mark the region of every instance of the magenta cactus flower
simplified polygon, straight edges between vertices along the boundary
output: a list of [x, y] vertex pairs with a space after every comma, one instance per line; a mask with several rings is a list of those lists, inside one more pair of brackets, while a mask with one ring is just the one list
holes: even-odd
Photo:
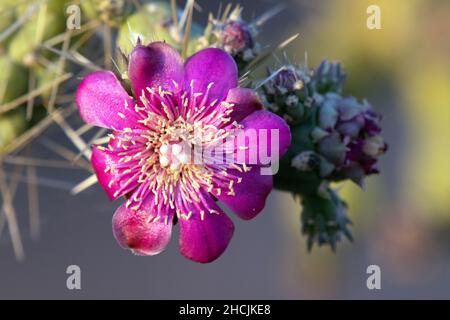
[[[204, 263], [211, 262], [220, 256], [228, 246], [234, 231], [233, 222], [218, 205], [217, 201], [222, 202], [244, 220], [253, 219], [263, 208], [267, 197], [273, 186], [272, 175], [262, 174], [263, 163], [260, 156], [255, 156], [249, 152], [281, 157], [287, 150], [291, 141], [290, 130], [284, 120], [272, 113], [262, 109], [261, 101], [253, 90], [238, 87], [238, 71], [234, 59], [223, 50], [211, 48], [202, 50], [191, 57], [184, 63], [177, 50], [162, 42], [154, 42], [147, 46], [138, 45], [130, 54], [128, 72], [134, 97], [130, 96], [113, 73], [108, 71], [95, 72], [87, 76], [79, 85], [76, 98], [81, 116], [87, 123], [113, 130], [107, 147], [93, 146], [92, 165], [101, 185], [112, 201], [125, 196], [126, 201], [115, 213], [113, 219], [113, 233], [119, 244], [139, 255], [155, 255], [164, 250], [171, 237], [173, 225], [178, 222], [180, 229], [179, 245], [182, 255], [194, 261]], [[213, 149], [224, 140], [233, 142], [224, 148], [227, 161], [192, 161], [197, 156], [206, 154], [205, 150]], [[277, 141], [271, 135], [258, 134], [255, 144], [247, 140], [240, 144], [238, 136], [251, 130], [257, 133], [275, 129]], [[223, 160], [222, 156], [212, 154], [205, 160]], [[279, 147], [271, 153], [274, 143]]]

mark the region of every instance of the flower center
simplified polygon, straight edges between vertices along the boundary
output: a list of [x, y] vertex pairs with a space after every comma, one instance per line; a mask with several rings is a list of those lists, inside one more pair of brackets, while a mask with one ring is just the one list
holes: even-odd
[[[225, 156], [234, 155], [234, 148], [223, 145], [227, 138], [233, 139], [235, 130], [242, 128], [236, 122], [231, 123], [231, 116], [234, 105], [225, 101], [209, 100], [208, 93], [213, 84], [209, 85], [206, 92], [200, 94], [193, 91], [193, 82], [191, 82], [190, 92], [181, 91], [167, 92], [160, 88], [147, 88], [147, 93], [140, 96], [141, 105], [125, 106], [141, 126], [140, 128], [125, 128], [118, 136], [112, 135], [116, 142], [108, 147], [120, 158], [119, 163], [105, 169], [116, 176], [110, 183], [110, 188], [115, 184], [120, 187], [115, 191], [115, 196], [133, 193], [126, 203], [127, 208], [139, 211], [145, 199], [151, 198], [155, 207], [168, 206], [176, 211], [180, 217], [189, 216], [190, 206], [199, 206], [202, 201], [201, 191], [211, 193], [217, 196], [223, 193], [234, 196], [234, 185], [241, 182], [238, 172], [248, 171], [250, 168], [240, 164], [223, 162]], [[219, 146], [220, 152], [212, 152]]]
[[165, 168], [167, 167], [172, 171], [180, 171], [183, 165], [190, 162], [191, 153], [191, 149], [187, 142], [182, 142], [176, 143], [165, 143], [160, 146], [159, 151], [159, 162], [161, 166]]

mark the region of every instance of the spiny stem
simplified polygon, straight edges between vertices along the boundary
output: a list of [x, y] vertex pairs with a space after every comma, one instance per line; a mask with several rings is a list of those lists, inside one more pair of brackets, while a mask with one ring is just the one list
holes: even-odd
[[188, 15], [187, 22], [184, 34], [183, 47], [182, 53], [182, 57], [185, 59], [187, 58], [189, 41], [191, 28], [193, 16], [193, 7], [194, 1], [190, 1], [192, 2], [188, 3], [189, 7], [188, 8]]
[[[27, 121], [30, 121], [32, 117], [34, 108], [34, 97], [32, 96], [30, 96], [27, 102], [26, 113], [26, 117]], [[28, 92], [30, 92], [34, 90], [35, 89], [36, 81], [36, 76], [34, 71], [32, 70], [30, 70], [29, 75], [28, 88]]]
[[112, 56], [112, 41], [111, 36], [112, 38], [110, 27], [105, 24], [103, 27], [103, 31], [104, 49], [104, 64], [106, 69], [110, 70], [112, 66], [111, 64]]
[[[72, 30], [72, 36], [76, 36], [83, 33], [88, 31], [92, 31], [95, 32], [95, 30], [100, 24], [100, 22], [96, 20], [91, 20], [93, 21], [88, 22], [81, 26], [79, 30]], [[67, 32], [63, 32], [43, 42], [43, 46], [49, 47], [53, 47], [61, 43], [65, 40], [65, 33]]]
[[171, 10], [173, 23], [176, 30], [178, 30], [178, 20], [177, 9], [177, 5], [176, 0], [171, 0]]
[[59, 125], [66, 135], [78, 149], [78, 150], [82, 152], [86, 159], [90, 160], [92, 152], [91, 151], [87, 146], [86, 142], [77, 134], [76, 133], [74, 129], [68, 124], [60, 114], [54, 113], [49, 114], [52, 115], [54, 121]]
[[10, 102], [4, 104], [0, 106], [0, 114], [7, 112], [14, 109], [22, 104], [26, 102], [31, 98], [29, 97], [36, 97], [55, 85], [55, 84], [63, 82], [70, 78], [72, 75], [71, 73], [67, 73], [59, 77], [48, 83], [32, 91], [27, 94], [20, 97]]
[[[27, 166], [27, 170], [26, 172], [28, 181], [27, 181], [29, 220], [30, 229], [31, 237], [36, 240], [39, 238], [40, 232], [40, 224], [39, 201], [39, 195], [37, 185], [37, 172], [35, 166]], [[28, 154], [32, 150], [28, 147]]]
[[[57, 94], [59, 87], [59, 83], [55, 83], [52, 87], [51, 94], [49, 101], [48, 107], [48, 111], [51, 112], [53, 111]], [[64, 70], [65, 60], [65, 56], [61, 55], [63, 56], [60, 56], [57, 64], [57, 68], [56, 75], [58, 76], [62, 74]], [[71, 30], [67, 30], [63, 44], [62, 49], [63, 53], [67, 51], [70, 43], [71, 35]]]
[[[17, 191], [22, 172], [24, 167], [22, 166], [15, 166], [14, 171], [10, 176], [9, 190], [10, 190], [11, 197], [14, 198]], [[4, 227], [6, 221], [6, 217], [5, 212], [2, 207], [0, 210], [0, 238], [3, 231], [3, 227]]]
[[43, 145], [43, 146], [60, 156], [66, 160], [84, 170], [91, 172], [92, 170], [90, 163], [83, 158], [80, 158], [76, 160], [73, 159], [78, 155], [76, 153], [61, 145], [51, 140], [46, 138], [43, 138], [38, 141]]
[[55, 168], [74, 169], [78, 169], [66, 161], [52, 160], [42, 159], [30, 157], [20, 156], [6, 156], [1, 160], [6, 164], [10, 164], [21, 165], [29, 167], [46, 167]]
[[89, 188], [96, 184], [98, 182], [97, 178], [95, 174], [93, 174], [74, 187], [71, 191], [72, 196], [73, 195], [76, 195]]
[[[4, 151], [6, 153], [11, 153], [15, 151], [18, 151], [37, 137], [53, 123], [53, 119], [51, 115], [49, 115], [37, 124], [18, 137], [13, 140]], [[67, 116], [76, 110], [68, 107], [64, 109], [60, 109], [54, 112], [59, 114], [63, 117]]]
[[3, 208], [6, 218], [10, 235], [12, 242], [15, 255], [18, 261], [22, 261], [24, 258], [24, 253], [22, 241], [18, 225], [15, 211], [12, 202], [12, 198], [11, 193], [7, 185], [5, 176], [4, 171], [3, 165], [0, 161], [0, 191], [2, 195], [3, 201]]
[[4, 41], [23, 25], [26, 22], [30, 19], [37, 10], [39, 6], [29, 6], [27, 12], [22, 16], [18, 19], [10, 26], [0, 34], [0, 44]]
[[83, 154], [85, 152], [90, 149], [93, 143], [101, 137], [107, 132], [107, 129], [102, 128], [96, 133], [92, 139], [88, 141], [87, 145], [85, 150], [81, 150], [79, 154], [73, 159], [73, 161], [77, 161]]
[[91, 61], [76, 51], [65, 52], [45, 45], [42, 46], [42, 47], [56, 54], [65, 56], [66, 59], [71, 61], [81, 66], [90, 70], [97, 71], [101, 69], [101, 68]]

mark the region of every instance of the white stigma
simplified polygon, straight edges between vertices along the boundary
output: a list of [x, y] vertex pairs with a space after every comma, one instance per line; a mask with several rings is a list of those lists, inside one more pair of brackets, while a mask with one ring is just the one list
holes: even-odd
[[165, 156], [161, 155], [159, 161], [160, 159], [160, 165], [163, 167], [167, 167], [170, 163], [170, 159]]
[[[182, 165], [189, 163], [190, 157], [190, 149], [186, 145], [184, 146], [180, 143], [173, 144], [162, 144], [159, 150], [160, 155], [159, 160], [161, 167], [169, 167], [173, 171], [177, 171], [181, 169]], [[189, 150], [183, 150], [187, 148]]]
[[189, 157], [187, 153], [183, 153], [178, 156], [178, 160], [183, 164], [187, 164], [189, 161]]
[[182, 147], [180, 144], [175, 144], [173, 145], [172, 146], [172, 154], [175, 155], [179, 155], [182, 151], [183, 148]]
[[164, 144], [162, 145], [161, 145], [160, 149], [160, 153], [164, 155], [168, 153], [169, 149], [169, 145], [165, 144]]

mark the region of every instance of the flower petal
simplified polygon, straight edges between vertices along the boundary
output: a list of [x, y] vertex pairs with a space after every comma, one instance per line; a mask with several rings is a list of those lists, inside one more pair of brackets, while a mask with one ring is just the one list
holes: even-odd
[[[180, 218], [180, 237], [179, 242], [181, 254], [187, 258], [196, 262], [203, 263], [208, 263], [217, 259], [226, 249], [233, 235], [234, 229], [234, 225], [230, 218], [220, 209], [210, 196], [205, 194], [203, 203], [187, 204], [183, 205], [194, 212], [189, 219]], [[200, 210], [204, 210], [204, 215], [200, 215]]]
[[251, 165], [257, 164], [265, 166], [279, 160], [285, 154], [289, 147], [291, 142], [291, 135], [289, 127], [283, 119], [269, 111], [262, 110], [253, 112], [240, 123], [244, 128], [237, 133], [235, 139], [236, 161], [239, 163], [245, 163]]
[[118, 208], [113, 217], [112, 223], [114, 236], [119, 244], [124, 248], [132, 250], [136, 255], [155, 255], [163, 251], [166, 247], [171, 238], [172, 230], [172, 222], [173, 214], [169, 211], [165, 213], [168, 219], [155, 219], [158, 210], [154, 208], [151, 201], [147, 201], [143, 205], [141, 209], [137, 211], [127, 208], [125, 204]]
[[259, 110], [263, 110], [263, 106], [260, 98], [254, 90], [246, 88], [232, 88], [228, 93], [226, 101], [235, 105], [231, 114], [231, 122], [235, 121], [239, 122], [252, 113]]
[[266, 199], [273, 187], [273, 176], [261, 174], [260, 167], [258, 166], [252, 166], [249, 172], [240, 172], [236, 170], [228, 170], [228, 175], [240, 177], [242, 182], [234, 184], [235, 195], [230, 195], [226, 192], [222, 192], [219, 194], [215, 194], [219, 201], [223, 202], [241, 218], [241, 219], [248, 220], [252, 219], [262, 211], [265, 205]]
[[161, 86], [166, 89], [173, 89], [174, 85], [174, 81], [181, 85], [183, 78], [183, 62], [178, 52], [171, 46], [163, 42], [154, 42], [146, 46], [138, 45], [131, 53], [129, 59], [129, 67], [128, 72], [136, 98], [141, 96], [143, 89], [145, 93], [147, 87], [152, 88]]
[[217, 99], [222, 102], [226, 97], [229, 90], [238, 86], [238, 71], [237, 66], [233, 58], [223, 50], [215, 48], [208, 48], [203, 50], [202, 50], [190, 57], [185, 64], [185, 85], [188, 89], [193, 79], [194, 92], [206, 93], [210, 84], [213, 83], [208, 95], [210, 101]]
[[134, 128], [139, 126], [134, 117], [127, 114], [126, 105], [134, 107], [134, 100], [130, 97], [114, 74], [109, 71], [97, 71], [86, 76], [79, 85], [76, 94], [76, 100], [82, 119], [87, 123], [98, 126], [118, 130], [125, 128]]
[[107, 150], [103, 150], [96, 146], [93, 146], [91, 160], [92, 166], [97, 177], [99, 183], [107, 194], [110, 200], [115, 200], [123, 195], [119, 195], [115, 194], [120, 188], [118, 180], [112, 173], [106, 169], [119, 163], [120, 158], [112, 152]]

